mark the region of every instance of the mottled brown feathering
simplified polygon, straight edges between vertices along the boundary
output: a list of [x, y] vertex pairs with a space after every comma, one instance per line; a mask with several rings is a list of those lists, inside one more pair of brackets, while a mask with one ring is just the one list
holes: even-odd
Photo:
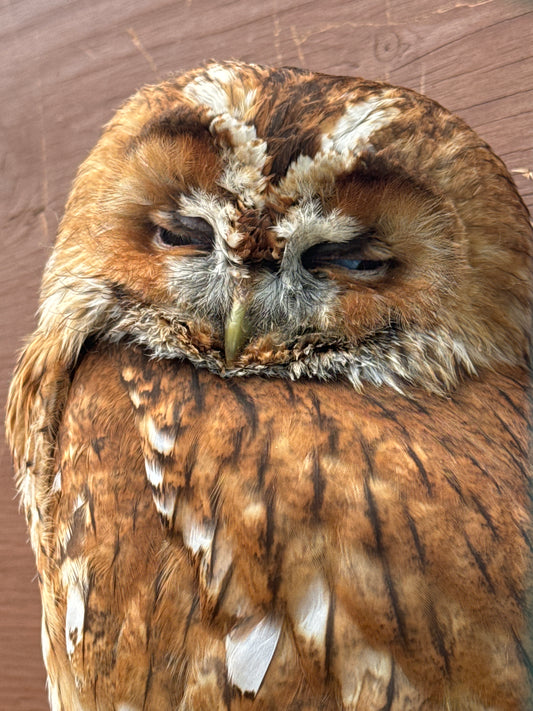
[[353, 711], [511, 711], [527, 708], [532, 664], [526, 626], [533, 535], [529, 508], [528, 407], [532, 228], [528, 213], [504, 165], [468, 126], [427, 97], [383, 83], [231, 62], [213, 64], [140, 91], [121, 108], [78, 173], [43, 281], [39, 324], [21, 356], [9, 397], [7, 428], [39, 574], [43, 606], [42, 638], [52, 711], [348, 710]]

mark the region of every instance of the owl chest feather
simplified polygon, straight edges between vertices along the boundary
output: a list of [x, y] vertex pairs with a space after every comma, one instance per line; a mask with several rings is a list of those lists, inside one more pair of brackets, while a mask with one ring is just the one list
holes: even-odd
[[[519, 638], [524, 600], [527, 530], [524, 431], [509, 415], [522, 407], [520, 387], [505, 375], [487, 377], [488, 396], [507, 406], [498, 420], [470, 384], [448, 399], [424, 395], [408, 398], [379, 387], [358, 395], [350, 385], [260, 378], [222, 378], [182, 361], [154, 360], [137, 350], [113, 347], [85, 358], [74, 380], [59, 435], [58, 480], [50, 499], [51, 518], [56, 522], [43, 575], [48, 673], [57, 694], [66, 698], [65, 677], [72, 680], [72, 696], [85, 708], [94, 708], [88, 698], [112, 698], [130, 708], [249, 708], [301, 708], [399, 709], [436, 708], [466, 698], [471, 708], [485, 708], [483, 698], [500, 698], [501, 708], [515, 708], [523, 679], [523, 648]], [[484, 441], [501, 442], [488, 451]]]

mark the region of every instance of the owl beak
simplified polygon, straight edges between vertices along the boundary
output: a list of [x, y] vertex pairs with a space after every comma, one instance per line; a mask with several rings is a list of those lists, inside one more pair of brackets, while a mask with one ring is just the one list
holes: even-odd
[[232, 367], [234, 363], [249, 335], [249, 324], [246, 316], [247, 310], [247, 304], [245, 299], [240, 295], [236, 294], [234, 298], [231, 310], [226, 320], [225, 327], [225, 360], [228, 367]]

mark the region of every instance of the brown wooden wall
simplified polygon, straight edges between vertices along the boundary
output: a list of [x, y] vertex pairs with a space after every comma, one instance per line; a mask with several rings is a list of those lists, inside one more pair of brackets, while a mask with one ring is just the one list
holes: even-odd
[[[2, 174], [0, 184], [1, 251], [0, 256], [0, 401], [4, 404], [7, 382], [23, 338], [33, 327], [40, 273], [49, 252], [74, 172], [97, 138], [102, 125], [125, 98], [143, 84], [192, 67], [208, 59], [235, 58], [262, 63], [304, 66], [315, 70], [384, 79], [422, 91], [465, 118], [505, 160], [531, 210], [533, 198], [533, 2], [526, 0], [233, 0], [3, 0], [0, 10], [0, 133]], [[40, 616], [37, 585], [23, 520], [18, 513], [8, 454], [1, 444], [0, 545], [0, 707], [14, 711], [36, 711], [46, 708], [45, 677], [40, 654]]]

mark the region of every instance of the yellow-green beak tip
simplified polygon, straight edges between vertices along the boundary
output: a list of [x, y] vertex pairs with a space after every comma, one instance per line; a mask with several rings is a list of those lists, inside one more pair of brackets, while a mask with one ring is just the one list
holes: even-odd
[[225, 350], [225, 360], [228, 367], [232, 367], [241, 350], [247, 338], [248, 333], [246, 315], [246, 304], [242, 299], [237, 297], [233, 303], [231, 311], [226, 321], [225, 328], [225, 340], [224, 344]]

